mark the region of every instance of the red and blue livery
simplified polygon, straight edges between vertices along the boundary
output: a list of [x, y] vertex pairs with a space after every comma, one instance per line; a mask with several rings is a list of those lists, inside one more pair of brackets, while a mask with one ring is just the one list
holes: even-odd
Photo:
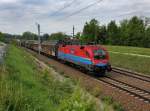
[[58, 49], [58, 53], [57, 58], [62, 60], [65, 61], [72, 63], [86, 69], [90, 71], [93, 71], [98, 73], [102, 75], [104, 75], [106, 71], [111, 71], [111, 65], [109, 63], [109, 55], [106, 49], [103, 47], [99, 45], [59, 45]]

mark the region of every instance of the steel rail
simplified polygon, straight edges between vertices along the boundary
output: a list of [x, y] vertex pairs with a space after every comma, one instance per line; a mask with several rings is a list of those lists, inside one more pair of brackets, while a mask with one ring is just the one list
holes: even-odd
[[137, 97], [147, 103], [150, 103], [150, 92], [143, 89], [141, 89], [139, 88], [126, 83], [113, 79], [109, 77], [104, 77], [106, 78], [99, 78], [98, 80], [108, 84], [114, 87], [127, 92], [130, 93], [130, 94], [135, 96], [136, 97]]
[[143, 81], [150, 82], [150, 76], [146, 76], [141, 74], [129, 71], [117, 68], [114, 68], [113, 66], [112, 71], [113, 72], [117, 73], [127, 76], [138, 79]]

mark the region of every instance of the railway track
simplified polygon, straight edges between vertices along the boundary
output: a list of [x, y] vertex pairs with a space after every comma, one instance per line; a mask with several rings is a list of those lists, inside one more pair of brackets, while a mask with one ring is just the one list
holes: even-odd
[[125, 70], [119, 68], [114, 67], [112, 68], [112, 72], [113, 72], [127, 76], [141, 80], [146, 82], [150, 82], [150, 76], [148, 76], [137, 73]]
[[[146, 103], [150, 103], [150, 91], [145, 90], [132, 85], [121, 81], [119, 80], [117, 80], [113, 78], [106, 76], [102, 78], [98, 78], [94, 77], [89, 74], [88, 75], [88, 76], [92, 77], [96, 80], [100, 81], [109, 85], [115, 88], [117, 88], [121, 91], [124, 91], [130, 95], [133, 96], [138, 99]], [[146, 78], [148, 76], [141, 75], [141, 76]], [[147, 81], [147, 80], [139, 78], [141, 80]], [[85, 72], [79, 69], [81, 72], [85, 73]], [[59, 61], [55, 58], [56, 61], [61, 62]], [[72, 66], [70, 67], [74, 68], [76, 67]], [[131, 76], [135, 78], [137, 78], [133, 76], [135, 75]], [[138, 75], [140, 76], [139, 73]], [[130, 76], [129, 74], [128, 76]]]
[[[99, 81], [100, 83], [100, 81], [109, 85], [120, 90], [120, 91], [124, 91], [130, 95], [131, 96], [133, 96], [138, 99], [146, 103], [150, 103], [150, 91], [145, 90], [137, 87], [125, 82], [123, 82], [119, 80], [117, 80], [113, 78], [106, 76], [102, 78], [97, 78], [92, 76], [88, 74], [88, 76], [93, 77], [94, 79]], [[145, 81], [150, 82], [150, 81], [146, 80], [148, 79], [147, 77], [149, 76], [146, 76], [135, 73], [136, 74], [131, 77], [135, 78]], [[116, 72], [118, 73], [120, 71], [120, 73], [123, 73], [123, 71], [127, 73], [127, 72], [128, 71], [120, 70]], [[131, 72], [131, 73], [129, 72], [128, 73], [133, 74], [135, 74]], [[140, 76], [139, 78], [135, 76], [138, 76], [136, 75]], [[81, 71], [84, 73], [86, 73], [82, 71], [83, 70], [79, 70]], [[129, 74], [126, 76], [130, 76]], [[73, 68], [75, 68], [74, 66]], [[142, 78], [143, 77], [145, 78]]]
[[[111, 77], [107, 76], [100, 78], [98, 78], [94, 77], [90, 74], [87, 75], [91, 77], [92, 77], [97, 81], [100, 82], [100, 81], [111, 86], [120, 90], [120, 91], [124, 91], [130, 95], [131, 96], [133, 96], [138, 99], [146, 103], [150, 103], [150, 91], [145, 90], [138, 87], [132, 85], [128, 83], [120, 81], [121, 80], [117, 80]], [[86, 72], [84, 72], [81, 70], [84, 74]], [[75, 68], [74, 66], [73, 68]]]
[[[108, 76], [106, 76], [102, 78], [98, 78], [94, 77], [89, 74], [87, 75], [91, 77], [92, 77], [97, 80], [107, 84], [113, 87], [117, 88], [122, 91], [124, 91], [130, 95], [133, 96], [138, 99], [146, 103], [150, 103], [150, 91], [145, 90], [141, 88], [135, 86], [128, 83], [124, 82], [121, 81]], [[81, 70], [84, 74], [86, 72], [84, 72]], [[73, 68], [75, 68], [74, 66]]]
[[[132, 85], [126, 83], [119, 80], [113, 79], [115, 78], [107, 77], [108, 76], [101, 78], [97, 78], [90, 75], [86, 75], [92, 77], [95, 81], [104, 83], [114, 88], [116, 88], [120, 90], [118, 91], [123, 91], [127, 93], [131, 96], [133, 96], [138, 99], [144, 102], [149, 104], [150, 102], [150, 92], [145, 90]], [[59, 61], [53, 58], [52, 59], [57, 61]], [[124, 71], [120, 72], [121, 73]], [[144, 77], [146, 76], [141, 76]], [[73, 68], [75, 68], [74, 66]], [[119, 72], [118, 70], [117, 72]]]
[[150, 92], [143, 89], [141, 89], [137, 87], [126, 83], [109, 77], [105, 77], [103, 78], [99, 78], [98, 80], [110, 85], [113, 87], [117, 88], [122, 91], [124, 91], [131, 95], [131, 96], [135, 96], [134, 97], [139, 99], [140, 100], [144, 101], [146, 103], [150, 103]]

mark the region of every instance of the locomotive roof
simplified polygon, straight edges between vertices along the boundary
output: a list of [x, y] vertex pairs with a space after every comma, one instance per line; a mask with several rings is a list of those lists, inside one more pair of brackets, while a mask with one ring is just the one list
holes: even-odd
[[102, 49], [107, 50], [101, 45], [70, 45], [68, 46], [79, 47], [84, 47], [86, 49], [92, 49], [93, 50], [98, 49]]

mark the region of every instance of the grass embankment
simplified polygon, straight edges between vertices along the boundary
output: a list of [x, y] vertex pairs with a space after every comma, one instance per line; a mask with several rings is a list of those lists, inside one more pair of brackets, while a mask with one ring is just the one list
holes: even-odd
[[112, 65], [115, 66], [124, 68], [138, 72], [145, 74], [149, 74], [150, 76], [150, 49], [148, 48], [139, 48], [133, 47], [117, 46], [105, 46], [108, 50], [110, 52], [110, 56], [111, 60], [110, 60]]
[[3, 46], [3, 44], [0, 40], [0, 46]]
[[31, 55], [28, 54], [20, 49], [15, 47], [16, 46], [10, 46], [8, 50], [8, 52], [6, 56], [4, 65], [0, 67], [0, 111], [96, 111], [96, 107], [95, 103], [89, 95], [77, 85], [69, 79], [64, 79], [63, 81], [59, 81], [49, 74], [51, 72], [45, 71], [40, 71], [37, 67]]

